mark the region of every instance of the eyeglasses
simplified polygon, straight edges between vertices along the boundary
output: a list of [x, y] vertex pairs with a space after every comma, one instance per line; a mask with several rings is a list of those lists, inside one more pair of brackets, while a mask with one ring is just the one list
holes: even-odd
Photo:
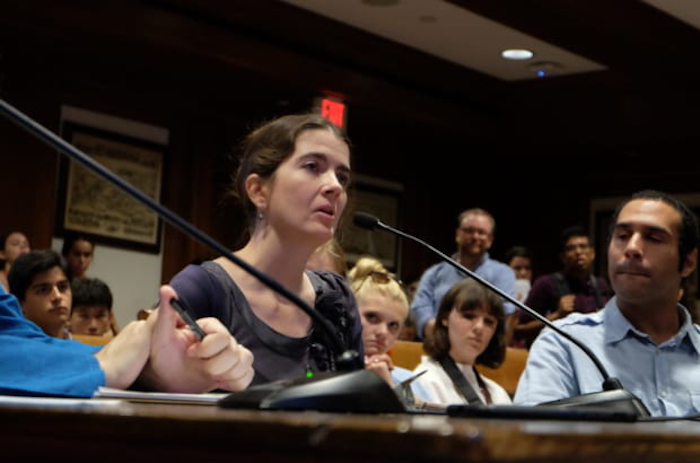
[[70, 282], [67, 280], [62, 280], [55, 283], [41, 283], [33, 285], [28, 288], [28, 291], [30, 291], [34, 294], [40, 296], [44, 296], [49, 295], [53, 291], [54, 287], [58, 289], [59, 293], [63, 294], [69, 292], [71, 288]]
[[588, 243], [577, 243], [575, 244], [568, 244], [564, 247], [564, 251], [566, 252], [570, 252], [578, 250], [586, 251], [590, 249], [591, 245]]
[[466, 234], [472, 234], [480, 236], [488, 236], [492, 233], [484, 229], [473, 227], [459, 227], [460, 231]]

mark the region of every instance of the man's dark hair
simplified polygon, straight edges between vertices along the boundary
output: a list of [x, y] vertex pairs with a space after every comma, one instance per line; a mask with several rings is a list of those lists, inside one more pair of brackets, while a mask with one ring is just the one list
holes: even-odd
[[567, 243], [572, 237], [584, 237], [588, 239], [589, 244], [593, 245], [588, 232], [582, 226], [578, 225], [574, 225], [566, 228], [560, 233], [559, 250], [561, 252], [565, 252]]
[[72, 302], [72, 310], [82, 306], [95, 307], [93, 306], [104, 307], [110, 310], [112, 309], [113, 297], [108, 285], [101, 280], [96, 278], [88, 278], [82, 279], [76, 278], [71, 283], [73, 299]]
[[698, 221], [696, 216], [683, 202], [672, 196], [666, 193], [654, 190], [644, 190], [633, 194], [631, 197], [624, 201], [618, 206], [613, 215], [609, 232], [608, 240], [612, 239], [613, 234], [620, 211], [630, 202], [637, 199], [655, 200], [663, 202], [674, 208], [681, 216], [681, 221], [679, 231], [678, 251], [679, 253], [679, 270], [682, 269], [684, 263], [687, 256], [692, 250], [697, 248], [700, 240], [700, 233], [698, 229]]
[[67, 267], [59, 254], [51, 250], [41, 250], [22, 254], [16, 259], [10, 270], [7, 277], [11, 293], [15, 295], [20, 301], [24, 301], [26, 292], [36, 275], [58, 266], [67, 276]]

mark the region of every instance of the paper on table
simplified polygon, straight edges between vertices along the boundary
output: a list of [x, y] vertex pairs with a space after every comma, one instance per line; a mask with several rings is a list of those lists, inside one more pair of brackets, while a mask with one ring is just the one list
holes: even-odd
[[97, 401], [90, 399], [60, 398], [48, 397], [5, 396], [0, 394], [0, 406], [19, 406], [25, 408], [46, 408], [69, 409], [90, 409], [116, 406], [124, 403], [119, 400], [103, 400]]
[[226, 393], [213, 393], [197, 394], [175, 393], [149, 392], [133, 391], [117, 389], [106, 387], [100, 387], [96, 392], [94, 397], [99, 398], [112, 398], [138, 402], [161, 403], [198, 404], [206, 404], [215, 405], [217, 401], [228, 394]]

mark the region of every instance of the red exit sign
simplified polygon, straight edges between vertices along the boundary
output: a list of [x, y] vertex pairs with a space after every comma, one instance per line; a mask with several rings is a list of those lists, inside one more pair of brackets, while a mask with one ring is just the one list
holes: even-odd
[[342, 129], [345, 129], [346, 121], [346, 114], [347, 108], [344, 102], [335, 99], [325, 98], [320, 99], [320, 111], [321, 115]]

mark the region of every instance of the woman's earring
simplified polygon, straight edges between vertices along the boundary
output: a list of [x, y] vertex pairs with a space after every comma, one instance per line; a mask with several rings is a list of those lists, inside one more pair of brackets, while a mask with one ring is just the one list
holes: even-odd
[[263, 212], [262, 211], [258, 211], [258, 220], [263, 221], [265, 217]]

